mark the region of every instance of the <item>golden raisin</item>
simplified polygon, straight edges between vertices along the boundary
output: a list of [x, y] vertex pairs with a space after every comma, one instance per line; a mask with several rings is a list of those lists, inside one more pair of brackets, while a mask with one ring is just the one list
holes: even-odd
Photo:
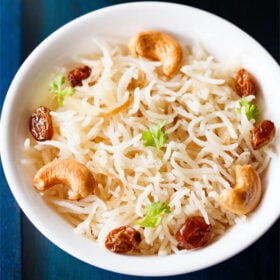
[[244, 69], [240, 69], [237, 73], [235, 81], [235, 87], [238, 95], [242, 97], [244, 96], [255, 95], [256, 95], [257, 91], [257, 88], [256, 83], [254, 79], [250, 73], [246, 70]]
[[267, 144], [274, 138], [276, 131], [275, 126], [273, 122], [269, 120], [264, 120], [264, 121], [254, 127], [255, 128], [251, 130], [251, 144], [254, 150], [256, 150]]
[[38, 141], [42, 141], [49, 140], [51, 139], [53, 135], [53, 131], [52, 118], [50, 114], [50, 110], [43, 106], [41, 106], [37, 108], [31, 116], [29, 122], [29, 129], [33, 137]]
[[204, 221], [203, 217], [199, 216], [194, 216], [189, 218], [185, 221], [185, 222], [177, 232], [175, 237], [178, 242], [178, 246], [185, 249], [193, 249], [201, 247], [207, 244], [210, 240], [212, 236], [212, 226]]
[[107, 236], [105, 243], [106, 248], [113, 252], [118, 253], [126, 253], [137, 248], [137, 247], [141, 241], [141, 236], [139, 232], [135, 229], [133, 227], [127, 226], [121, 226], [121, 227], [113, 229]]
[[84, 66], [79, 67], [72, 70], [68, 73], [68, 78], [69, 82], [72, 87], [81, 86], [82, 86], [82, 80], [86, 79], [90, 76], [91, 72], [91, 68], [88, 66], [84, 65]]

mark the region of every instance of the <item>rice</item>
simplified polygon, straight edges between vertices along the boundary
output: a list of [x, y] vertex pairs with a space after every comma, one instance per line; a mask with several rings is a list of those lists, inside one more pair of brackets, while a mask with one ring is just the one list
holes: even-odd
[[[148, 255], [154, 254], [163, 255], [179, 253], [175, 234], [188, 216], [201, 215], [206, 222], [212, 224], [214, 232], [214, 240], [222, 236], [229, 227], [241, 221], [245, 221], [246, 217], [229, 213], [219, 206], [219, 193], [234, 184], [234, 165], [239, 164], [252, 164], [260, 175], [264, 172], [273, 153], [269, 145], [257, 151], [253, 151], [250, 144], [250, 131], [253, 127], [254, 120], [248, 121], [243, 110], [240, 114], [236, 111], [239, 99], [232, 86], [235, 73], [239, 67], [218, 62], [199, 45], [195, 45], [191, 48], [183, 47], [183, 65], [178, 73], [169, 80], [160, 72], [161, 63], [131, 56], [126, 46], [113, 44], [97, 39], [93, 39], [97, 49], [92, 55], [75, 57], [73, 64], [86, 64], [93, 68], [90, 77], [84, 80], [81, 87], [76, 87], [76, 93], [64, 99], [64, 105], [58, 108], [54, 106], [51, 113], [54, 127], [54, 135], [51, 141], [37, 142], [29, 138], [24, 141], [25, 157], [22, 164], [28, 165], [33, 175], [44, 164], [58, 158], [71, 158], [83, 163], [92, 171], [98, 184], [92, 195], [78, 201], [70, 201], [65, 198], [66, 186], [56, 186], [41, 194], [44, 200], [48, 203], [70, 223], [78, 234], [84, 235], [103, 246], [106, 236], [110, 230], [125, 225], [135, 226], [141, 233], [143, 238], [138, 253]], [[145, 207], [154, 201], [165, 201], [170, 207], [171, 213], [163, 216], [161, 224], [154, 228], [144, 228], [134, 225], [137, 220], [145, 215]], [[164, 128], [168, 136], [161, 159], [154, 147], [145, 147], [141, 138], [143, 132], [164, 119], [166, 123]], [[72, 69], [63, 67], [61, 71], [65, 73]]]

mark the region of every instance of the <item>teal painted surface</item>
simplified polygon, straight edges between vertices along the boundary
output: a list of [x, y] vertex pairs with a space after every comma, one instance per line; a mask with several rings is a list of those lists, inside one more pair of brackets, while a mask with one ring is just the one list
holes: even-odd
[[[21, 273], [21, 232], [20, 211], [18, 206], [12, 196], [4, 176], [2, 166], [1, 164], [0, 169], [0, 250], [0, 279], [20, 279]], [[14, 1], [0, 1], [0, 104], [1, 108], [9, 85], [20, 64], [21, 44], [21, 29], [19, 28], [22, 17], [20, 0], [16, 0]], [[7, 11], [11, 11], [14, 16], [7, 16]]]
[[[105, 271], [82, 262], [69, 255], [48, 241], [26, 218], [20, 211], [9, 190], [3, 174], [0, 169], [0, 227], [1, 232], [0, 239], [0, 280], [35, 279], [57, 280], [110, 279], [118, 280], [122, 279], [131, 280], [144, 279], [141, 277], [127, 276]], [[20, 64], [41, 41], [62, 25], [79, 16], [94, 10], [125, 1], [89, 0], [0, 0], [1, 41], [0, 46], [0, 95], [1, 106], [9, 84]], [[232, 258], [220, 264], [198, 272], [171, 277], [162, 277], [161, 279], [181, 280], [212, 279], [218, 280], [227, 279], [233, 280], [238, 279], [264, 279], [279, 280], [279, 220], [262, 238], [243, 252]], [[249, 0], [245, 1], [235, 0], [222, 1], [218, 0], [191, 0], [189, 1], [176, 1], [207, 10], [223, 17], [231, 21], [246, 31], [261, 43], [274, 57], [279, 63], [280, 59], [279, 40], [279, 4], [278, 0], [267, 1], [265, 6], [261, 0]]]

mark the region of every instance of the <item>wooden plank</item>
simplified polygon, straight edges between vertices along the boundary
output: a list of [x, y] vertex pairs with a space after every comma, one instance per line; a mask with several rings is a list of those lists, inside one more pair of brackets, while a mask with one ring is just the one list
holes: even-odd
[[[0, 171], [0, 227], [1, 231], [0, 240], [0, 279], [11, 280], [21, 279], [21, 235], [20, 210], [15, 201], [10, 191], [4, 175], [1, 164]], [[9, 85], [20, 63], [21, 30], [21, 0], [2, 0], [0, 4], [0, 73], [1, 80], [0, 87], [0, 104], [1, 108]]]

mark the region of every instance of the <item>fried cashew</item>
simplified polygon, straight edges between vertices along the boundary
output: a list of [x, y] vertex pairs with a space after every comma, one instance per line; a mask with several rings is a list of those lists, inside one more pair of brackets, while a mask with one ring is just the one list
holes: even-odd
[[59, 159], [51, 162], [40, 168], [33, 179], [33, 183], [35, 188], [40, 191], [45, 191], [53, 186], [58, 184], [62, 184], [70, 187], [71, 191], [68, 195], [70, 200], [77, 200], [85, 197], [91, 194], [95, 186], [95, 180], [91, 172], [85, 165], [74, 160], [68, 159]]
[[181, 47], [177, 41], [173, 38], [166, 34], [162, 33], [158, 31], [145, 31], [137, 34], [131, 38], [129, 42], [128, 47], [132, 55], [136, 56], [140, 56], [144, 57], [148, 59], [158, 60], [163, 63], [163, 72], [166, 76], [170, 77], [177, 72], [181, 64], [182, 58], [182, 51]]
[[256, 171], [252, 165], [237, 165], [235, 170], [236, 182], [235, 187], [231, 189], [227, 189], [222, 192], [220, 196], [220, 202], [221, 206], [231, 212], [239, 215], [246, 214], [253, 211], [256, 208], [260, 201], [262, 193], [262, 189], [261, 182], [260, 178]]

